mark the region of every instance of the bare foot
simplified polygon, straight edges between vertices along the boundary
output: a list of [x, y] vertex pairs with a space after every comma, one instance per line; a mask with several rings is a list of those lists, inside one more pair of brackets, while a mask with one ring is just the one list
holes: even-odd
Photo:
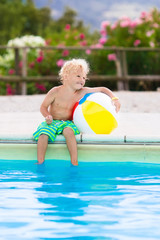
[[78, 166], [78, 161], [71, 161], [72, 165], [77, 166]]
[[37, 161], [35, 164], [40, 165], [44, 163], [44, 161], [40, 162]]

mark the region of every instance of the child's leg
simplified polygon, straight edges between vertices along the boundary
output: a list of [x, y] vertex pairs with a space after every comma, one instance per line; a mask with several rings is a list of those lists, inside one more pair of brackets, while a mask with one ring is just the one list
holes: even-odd
[[37, 147], [37, 156], [38, 164], [42, 164], [44, 162], [45, 158], [45, 154], [47, 149], [48, 143], [48, 136], [44, 134], [40, 135], [38, 140]]
[[63, 132], [64, 138], [65, 136], [67, 146], [70, 154], [71, 159], [71, 163], [74, 165], [78, 165], [77, 152], [77, 146], [76, 139], [74, 133], [72, 129], [68, 127], [67, 127], [65, 128], [64, 128]]

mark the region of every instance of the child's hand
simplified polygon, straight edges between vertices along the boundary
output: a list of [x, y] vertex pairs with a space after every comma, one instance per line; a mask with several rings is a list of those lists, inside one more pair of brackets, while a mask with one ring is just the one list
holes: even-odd
[[118, 113], [120, 109], [121, 105], [118, 98], [114, 98], [116, 99], [112, 99], [112, 102], [116, 109], [117, 114]]
[[51, 115], [47, 115], [45, 118], [46, 122], [48, 125], [52, 123], [53, 119]]

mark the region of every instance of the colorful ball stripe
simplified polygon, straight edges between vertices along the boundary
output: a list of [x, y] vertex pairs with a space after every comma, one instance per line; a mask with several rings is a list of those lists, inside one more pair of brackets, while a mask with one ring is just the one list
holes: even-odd
[[75, 124], [81, 132], [88, 133], [104, 134], [108, 134], [111, 133], [118, 125], [117, 118], [117, 114], [114, 107], [111, 102], [111, 100], [106, 94], [100, 93], [89, 93], [91, 94], [86, 94], [79, 102], [75, 107], [73, 115], [73, 120]]

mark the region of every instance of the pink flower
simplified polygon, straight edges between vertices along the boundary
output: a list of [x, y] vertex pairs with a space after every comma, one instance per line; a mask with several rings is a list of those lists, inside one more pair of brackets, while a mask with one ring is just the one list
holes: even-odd
[[104, 38], [107, 34], [107, 31], [103, 29], [100, 31], [100, 33]]
[[10, 84], [6, 84], [6, 93], [7, 95], [11, 95], [15, 94], [15, 90], [12, 88]]
[[85, 37], [85, 36], [82, 32], [79, 36], [79, 37], [82, 41]]
[[103, 48], [103, 45], [99, 43], [96, 44], [91, 46], [91, 48], [94, 48], [92, 49], [97, 48]]
[[11, 75], [15, 74], [15, 70], [14, 69], [10, 69], [8, 73]]
[[99, 39], [99, 43], [103, 45], [106, 43], [107, 39], [104, 37], [103, 37]]
[[104, 29], [102, 30], [106, 29], [106, 27], [110, 25], [110, 22], [108, 21], [103, 21], [101, 24], [101, 29]]
[[59, 59], [56, 63], [58, 67], [62, 67], [64, 64], [64, 60], [63, 59]]
[[134, 46], [137, 46], [142, 42], [138, 39], [134, 41]]
[[31, 62], [29, 65], [30, 68], [33, 68], [35, 66], [35, 62]]
[[123, 28], [131, 26], [130, 25], [130, 21], [129, 20], [125, 20], [121, 22], [120, 21], [120, 26]]
[[146, 36], [149, 37], [154, 33], [154, 30], [151, 30], [146, 32]]
[[87, 55], [90, 55], [91, 54], [91, 50], [89, 49], [87, 49], [86, 52]]
[[81, 46], [86, 46], [87, 45], [87, 41], [85, 40], [81, 42], [80, 43]]
[[142, 19], [137, 18], [132, 22], [135, 22], [135, 24], [139, 25], [143, 23]]
[[142, 10], [140, 17], [142, 19], [147, 18], [148, 14], [147, 12], [143, 11]]
[[46, 87], [42, 84], [36, 83], [35, 85], [37, 89], [38, 89], [43, 92], [46, 92]]
[[155, 47], [155, 43], [153, 42], [151, 42], [149, 43], [152, 48], [154, 48]]
[[45, 42], [46, 45], [50, 45], [52, 41], [51, 39], [46, 39]]
[[67, 49], [63, 51], [62, 56], [64, 57], [69, 55], [69, 49], [68, 51]]
[[42, 55], [40, 56], [35, 60], [39, 63], [41, 63], [43, 60], [44, 59]]
[[122, 21], [131, 21], [131, 19], [127, 16], [123, 16], [119, 19]]
[[113, 30], [117, 27], [117, 22], [113, 23], [113, 25], [111, 27], [112, 31]]
[[70, 30], [71, 27], [70, 24], [66, 24], [65, 29], [66, 30]]
[[39, 56], [43, 56], [43, 51], [41, 49], [39, 52]]
[[153, 26], [155, 28], [159, 28], [159, 24], [158, 23], [154, 23]]
[[116, 58], [116, 54], [112, 53], [114, 54], [108, 54], [108, 60], [111, 61], [116, 61], [117, 57]]
[[130, 23], [129, 27], [131, 28], [135, 28], [138, 24], [138, 22], [139, 21], [135, 20], [131, 22]]

